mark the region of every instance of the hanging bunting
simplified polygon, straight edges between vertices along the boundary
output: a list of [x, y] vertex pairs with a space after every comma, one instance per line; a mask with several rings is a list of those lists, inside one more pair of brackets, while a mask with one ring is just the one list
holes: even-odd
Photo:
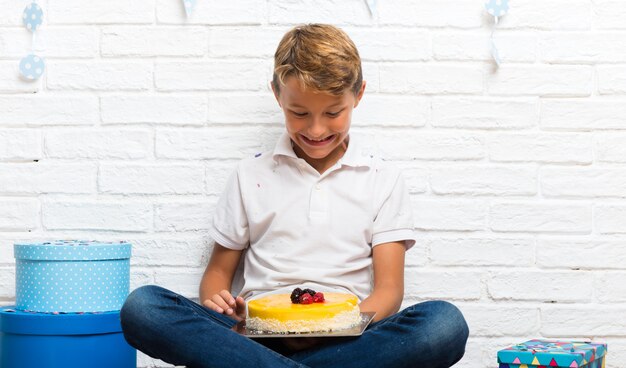
[[500, 66], [501, 62], [501, 59], [496, 45], [493, 36], [496, 26], [497, 26], [499, 17], [504, 16], [508, 12], [509, 8], [508, 0], [487, 0], [484, 5], [487, 12], [494, 17], [494, 25], [490, 37], [490, 51], [493, 58], [497, 66]]
[[187, 17], [188, 18], [191, 16], [194, 9], [196, 5], [197, 0], [183, 0], [183, 3]]
[[366, 0], [367, 5], [371, 15], [374, 16], [376, 15], [377, 7], [377, 0]]
[[26, 56], [20, 60], [19, 69], [21, 75], [28, 80], [35, 80], [42, 76], [45, 69], [45, 64], [44, 59], [34, 53], [36, 42], [36, 32], [42, 23], [43, 21], [43, 9], [35, 2], [33, 2], [24, 9], [22, 17], [24, 26], [32, 33], [31, 52]]

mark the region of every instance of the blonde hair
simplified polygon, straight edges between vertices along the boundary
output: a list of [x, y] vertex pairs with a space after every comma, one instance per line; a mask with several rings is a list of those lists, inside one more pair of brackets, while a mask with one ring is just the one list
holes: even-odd
[[350, 89], [357, 96], [362, 86], [362, 72], [360, 56], [354, 43], [345, 32], [335, 26], [323, 24], [308, 24], [295, 27], [286, 33], [281, 40], [274, 55], [274, 70], [272, 83], [275, 90], [280, 94], [280, 87], [285, 85], [286, 78], [293, 76], [301, 82], [302, 86], [318, 92], [328, 93], [332, 95], [341, 95]]

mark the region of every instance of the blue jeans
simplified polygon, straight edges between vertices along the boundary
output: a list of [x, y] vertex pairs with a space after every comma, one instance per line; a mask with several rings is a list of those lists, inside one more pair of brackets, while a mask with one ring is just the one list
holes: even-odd
[[191, 368], [212, 367], [273, 367], [343, 367], [390, 367], [447, 368], [460, 360], [463, 355], [469, 331], [461, 312], [452, 304], [442, 301], [432, 301], [416, 304], [394, 315], [370, 325], [360, 337], [320, 338], [321, 343], [305, 350], [295, 351], [289, 349], [277, 338], [251, 339], [230, 330], [237, 322], [226, 315], [215, 312], [169, 290], [156, 286], [144, 286], [132, 291], [121, 310], [121, 322], [125, 338], [130, 345], [153, 357], [175, 365], [183, 365]]

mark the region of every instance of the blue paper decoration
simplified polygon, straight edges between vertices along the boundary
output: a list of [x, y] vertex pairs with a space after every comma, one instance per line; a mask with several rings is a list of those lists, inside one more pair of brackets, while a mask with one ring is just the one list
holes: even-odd
[[509, 7], [508, 2], [508, 0], [487, 0], [485, 3], [485, 7], [488, 13], [495, 17], [499, 17], [505, 15], [508, 11]]
[[23, 22], [27, 29], [34, 32], [37, 28], [37, 27], [41, 25], [43, 20], [43, 11], [41, 7], [37, 3], [33, 2], [24, 9], [23, 16]]
[[196, 5], [197, 0], [183, 0], [183, 2], [185, 9], [187, 17], [190, 17]]
[[505, 15], [508, 11], [509, 7], [508, 0], [487, 0], [484, 5], [485, 9], [490, 15], [494, 16], [494, 22], [495, 24], [490, 36], [490, 52], [497, 66], [500, 66], [501, 62], [501, 58], [493, 37], [493, 34], [495, 30], [495, 27], [498, 23], [498, 17]]
[[[38, 79], [43, 73], [45, 69], [45, 65], [44, 60], [32, 51], [30, 54], [20, 60], [19, 69], [20, 74], [25, 78], [30, 81]], [[33, 51], [36, 38], [36, 32], [43, 21], [43, 9], [35, 2], [33, 2], [24, 9], [22, 16], [23, 24], [32, 34], [32, 38], [31, 49]]]
[[40, 57], [33, 54], [30, 54], [25, 57], [21, 59], [19, 67], [21, 75], [26, 78], [30, 80], [34, 80], [39, 78], [43, 73], [45, 69], [45, 65], [44, 60]]
[[377, 4], [377, 0], [366, 0], [367, 5], [371, 15], [374, 16], [376, 13]]

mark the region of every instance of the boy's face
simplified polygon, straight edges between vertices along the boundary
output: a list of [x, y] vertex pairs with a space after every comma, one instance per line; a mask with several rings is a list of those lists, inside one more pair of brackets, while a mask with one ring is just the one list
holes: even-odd
[[297, 155], [305, 160], [319, 171], [323, 171], [333, 165], [345, 152], [344, 142], [348, 135], [351, 122], [352, 111], [358, 104], [363, 94], [365, 86], [365, 80], [357, 96], [350, 90], [340, 96], [335, 96], [319, 92], [314, 92], [310, 89], [303, 89], [299, 81], [290, 76], [280, 88], [280, 94], [273, 88], [277, 101], [284, 112], [287, 131], [294, 144], [294, 150]]

